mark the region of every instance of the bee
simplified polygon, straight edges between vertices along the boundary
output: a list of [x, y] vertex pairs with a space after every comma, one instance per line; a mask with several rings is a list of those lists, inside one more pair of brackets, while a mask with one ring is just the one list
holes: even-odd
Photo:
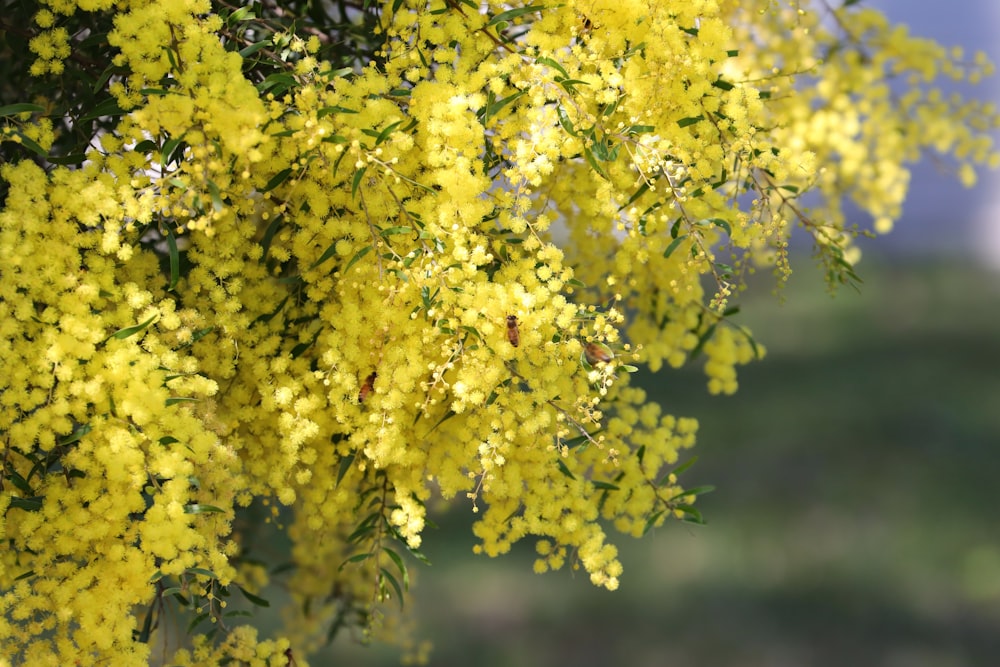
[[507, 339], [513, 347], [518, 347], [520, 342], [520, 334], [518, 326], [518, 321], [516, 315], [508, 315], [506, 319], [506, 331]]
[[360, 389], [358, 396], [358, 402], [363, 403], [373, 390], [373, 385], [378, 373], [374, 371], [369, 375], [368, 375]]
[[609, 363], [614, 357], [613, 352], [606, 346], [602, 344], [591, 342], [587, 342], [584, 347], [584, 354], [589, 364], [594, 365], [598, 363]]

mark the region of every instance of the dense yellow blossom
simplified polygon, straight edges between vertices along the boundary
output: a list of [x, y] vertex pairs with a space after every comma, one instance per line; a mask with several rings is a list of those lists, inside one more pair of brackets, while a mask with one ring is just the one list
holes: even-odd
[[[443, 501], [477, 513], [475, 551], [496, 557], [527, 536], [538, 538], [536, 572], [581, 567], [595, 585], [615, 590], [624, 572], [608, 530], [638, 536], [670, 518], [701, 520], [676, 472], [699, 427], [691, 416], [664, 414], [627, 380], [640, 361], [654, 371], [702, 362], [712, 394], [737, 390], [736, 367], [763, 356], [765, 348], [731, 320], [746, 274], [763, 265], [788, 278], [788, 234], [798, 225], [812, 235], [831, 282], [853, 281], [857, 252], [841, 206], [849, 198], [885, 233], [900, 214], [911, 162], [928, 150], [954, 157], [961, 181], [974, 183], [976, 166], [997, 162], [987, 131], [998, 124], [995, 109], [936, 90], [938, 77], [978, 80], [992, 65], [910, 36], [873, 10], [751, 0], [573, 0], [545, 7], [499, 1], [405, 0], [368, 3], [370, 54], [346, 59], [320, 30], [280, 31], [289, 22], [205, 1], [45, 0], [34, 15], [31, 75], [53, 82], [52, 94], [6, 109], [0, 141], [22, 158], [0, 166], [6, 196], [0, 215], [0, 510], [0, 609], [0, 653], [22, 664], [145, 665], [156, 645], [176, 649], [171, 665], [306, 665], [307, 655], [342, 624], [406, 644], [407, 622], [390, 612], [410, 579], [403, 556], [420, 556], [429, 505]], [[258, 558], [265, 528], [290, 539], [288, 637], [262, 638], [229, 604], [259, 600], [272, 580]], [[108, 71], [86, 89], [104, 94], [100, 112], [58, 116], [60, 74], [89, 63], [72, 27], [83, 21], [107, 21]], [[167, 632], [180, 614], [194, 620], [192, 637], [179, 650]], [[75, 157], [56, 154], [83, 127], [94, 127]]]

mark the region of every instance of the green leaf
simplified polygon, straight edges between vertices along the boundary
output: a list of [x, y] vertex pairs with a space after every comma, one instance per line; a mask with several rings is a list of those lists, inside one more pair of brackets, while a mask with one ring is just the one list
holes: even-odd
[[44, 496], [18, 497], [12, 496], [9, 504], [8, 509], [15, 508], [27, 511], [37, 511], [41, 509]]
[[692, 466], [697, 462], [698, 458], [697, 456], [693, 456], [692, 458], [680, 465], [675, 468], [672, 472], [675, 475], [679, 475], [688, 469]]
[[697, 115], [699, 116], [687, 117], [677, 121], [677, 125], [682, 128], [698, 123], [705, 119], [703, 115]]
[[496, 15], [487, 23], [486, 27], [491, 27], [502, 22], [509, 22], [514, 19], [523, 15], [544, 10], [547, 7], [543, 5], [530, 5], [509, 10]]
[[375, 142], [375, 146], [379, 145], [388, 139], [388, 138], [392, 133], [403, 121], [397, 121], [384, 128], [377, 136]]
[[285, 168], [273, 176], [267, 183], [261, 191], [263, 193], [269, 192], [284, 182], [292, 172], [292, 168]]
[[663, 253], [663, 257], [666, 258], [670, 256], [676, 249], [689, 235], [685, 234], [674, 239], [668, 246]]
[[584, 152], [585, 158], [595, 172], [606, 180], [611, 180], [608, 176], [601, 167], [600, 167], [595, 159], [593, 152], [588, 148], [584, 146]]
[[566, 476], [570, 479], [575, 480], [576, 478], [561, 459], [562, 458], [557, 458], [557, 464], [560, 472]]
[[193, 567], [185, 569], [185, 574], [190, 574], [207, 577], [211, 579], [218, 579], [217, 575], [213, 571], [202, 568]]
[[369, 245], [364, 247], [355, 254], [345, 267], [344, 272], [345, 274], [355, 263], [361, 259], [366, 255], [372, 250], [372, 246]]
[[12, 142], [20, 144], [33, 153], [41, 157], [47, 157], [48, 152], [39, 145], [36, 141], [25, 135], [22, 131], [15, 129], [12, 134], [20, 139], [20, 141]]
[[642, 535], [646, 535], [653, 526], [665, 512], [661, 510], [650, 515], [647, 519], [643, 528]]
[[184, 512], [187, 514], [221, 513], [225, 513], [225, 510], [212, 505], [193, 503], [184, 506]]
[[241, 587], [237, 586], [240, 591], [250, 602], [256, 606], [263, 607], [270, 607], [270, 602], [263, 598], [253, 594]]
[[205, 620], [209, 618], [209, 612], [204, 612], [195, 616], [187, 626], [187, 634], [191, 634], [196, 627]]
[[125, 113], [120, 107], [114, 98], [108, 98], [101, 102], [91, 108], [90, 112], [79, 118], [77, 122], [81, 123], [103, 117], [109, 117], [120, 116]]
[[690, 505], [684, 504], [677, 504], [676, 509], [681, 510], [686, 515], [682, 520], [689, 523], [693, 523], [699, 525], [707, 525], [701, 513], [697, 509]]
[[339, 569], [343, 569], [346, 565], [361, 562], [371, 557], [373, 555], [370, 553], [360, 553], [362, 554], [357, 554], [345, 560], [341, 565]]
[[317, 119], [322, 118], [328, 115], [341, 113], [348, 114], [356, 114], [358, 111], [345, 107], [334, 105], [335, 106], [323, 107], [317, 113]]
[[696, 359], [700, 355], [705, 344], [712, 336], [718, 325], [718, 322], [714, 323], [700, 336], [696, 345], [689, 354], [689, 361]]
[[713, 82], [712, 86], [724, 91], [732, 90], [735, 87], [735, 85], [720, 78]]
[[137, 633], [133, 630], [133, 637], [136, 642], [145, 644], [148, 643], [152, 630], [152, 624], [153, 616], [156, 605], [151, 604], [147, 609], [141, 628]]
[[401, 556], [392, 549], [384, 545], [381, 549], [386, 553], [396, 566], [400, 572], [403, 579], [404, 588], [408, 591], [409, 585], [408, 571], [403, 561]]
[[558, 105], [556, 110], [558, 118], [560, 124], [567, 133], [574, 137], [580, 136], [562, 105]]
[[238, 53], [244, 60], [261, 50], [268, 47], [273, 42], [269, 39], [265, 39], [249, 45], [238, 51]]
[[598, 489], [607, 490], [621, 490], [617, 485], [606, 482], [593, 480], [591, 482], [594, 487]]
[[327, 248], [321, 256], [308, 267], [309, 270], [314, 269], [322, 264], [336, 254], [336, 245], [339, 240], [334, 240]]
[[649, 191], [650, 187], [648, 182], [644, 181], [636, 191], [630, 198], [619, 210], [623, 210], [631, 205], [644, 194]]
[[135, 334], [143, 331], [157, 319], [158, 315], [154, 314], [144, 322], [134, 326], [121, 329], [112, 334], [110, 338], [121, 340], [125, 339]]
[[83, 424], [78, 427], [70, 434], [58, 440], [58, 445], [62, 447], [76, 442], [91, 432], [92, 428], [89, 424]]
[[0, 106], [0, 117], [9, 116], [26, 113], [44, 112], [44, 107], [35, 104], [27, 103], [16, 103], [11, 105]]
[[404, 596], [399, 583], [395, 577], [384, 567], [379, 567], [380, 571], [383, 577], [388, 581], [395, 591], [401, 607], [404, 605]]
[[484, 122], [490, 117], [495, 115], [504, 107], [526, 94], [526, 91], [519, 91], [505, 98], [491, 102], [477, 112], [477, 116]]
[[552, 59], [547, 57], [541, 57], [536, 60], [537, 63], [546, 65], [555, 69], [560, 73], [563, 78], [569, 78], [569, 74], [559, 63]]
[[648, 133], [655, 131], [655, 126], [649, 125], [633, 125], [626, 130], [627, 134], [633, 135]]
[[165, 405], [169, 406], [181, 403], [197, 402], [201, 399], [190, 397], [170, 397], [165, 400]]
[[380, 232], [380, 236], [387, 237], [392, 235], [407, 234], [411, 233], [415, 230], [408, 226], [395, 226], [383, 230]]
[[174, 232], [167, 226], [166, 233], [166, 238], [168, 249], [170, 273], [170, 280], [167, 290], [173, 292], [179, 280], [180, 274], [179, 252]]
[[356, 171], [352, 180], [351, 194], [353, 199], [356, 195], [359, 187], [367, 167], [362, 167]]
[[[175, 150], [182, 144], [184, 138], [178, 137], [166, 140], [161, 150], [161, 163], [167, 165], [174, 161], [173, 155]], [[186, 188], [186, 184], [179, 180], [171, 179], [170, 183], [180, 188]]]
[[696, 496], [712, 492], [716, 487], [712, 485], [703, 485], [705, 486], [694, 487], [694, 488], [682, 490], [678, 492], [666, 501], [669, 503], [681, 498], [684, 498], [690, 496]]
[[355, 453], [352, 452], [341, 458], [340, 461], [335, 486], [339, 486], [339, 484], [355, 460]]
[[732, 230], [730, 224], [726, 221], [720, 218], [711, 218], [706, 220], [708, 222], [724, 230], [728, 236], [732, 237]]

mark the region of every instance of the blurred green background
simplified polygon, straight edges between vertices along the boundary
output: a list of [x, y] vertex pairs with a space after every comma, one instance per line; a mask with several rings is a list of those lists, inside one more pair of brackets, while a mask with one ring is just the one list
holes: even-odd
[[[619, 592], [594, 589], [585, 575], [568, 572], [532, 574], [533, 544], [526, 543], [502, 559], [472, 556], [471, 513], [460, 511], [438, 518], [440, 529], [426, 533], [424, 548], [433, 566], [413, 565], [417, 581], [412, 598], [420, 636], [434, 642], [430, 665], [532, 666], [830, 666], [939, 667], [1000, 664], [1000, 520], [996, 519], [1000, 465], [1000, 276], [959, 262], [913, 258], [904, 263], [866, 260], [859, 268], [864, 281], [860, 294], [846, 287], [831, 299], [808, 257], [799, 258], [782, 304], [764, 280], [743, 303], [742, 320], [768, 348], [767, 359], [742, 369], [739, 392], [733, 397], [709, 397], [699, 368], [639, 378], [667, 411], [701, 420], [697, 464], [683, 475], [687, 486], [714, 484], [718, 490], [698, 500], [708, 526], [669, 523], [640, 541], [616, 535], [626, 569]], [[312, 664], [399, 665], [399, 651], [377, 646], [362, 647], [342, 635], [330, 651]]]

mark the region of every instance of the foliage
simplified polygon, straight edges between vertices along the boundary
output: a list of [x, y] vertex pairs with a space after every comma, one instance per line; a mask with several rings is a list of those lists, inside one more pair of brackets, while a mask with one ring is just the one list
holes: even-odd
[[[944, 95], [930, 85], [940, 76], [976, 79], [992, 68], [979, 54], [972, 62], [888, 25], [880, 14], [854, 5], [789, 8], [764, 0], [572, 1], [557, 5], [420, 0], [251, 3], [14, 0], [3, 11], [0, 254], [2, 535], [10, 547], [0, 555], [0, 643], [17, 663], [144, 664], [161, 645], [171, 664], [304, 664], [308, 652], [343, 628], [406, 643], [405, 622], [394, 617], [409, 584], [408, 559], [420, 556], [429, 503], [460, 503], [479, 513], [477, 551], [494, 557], [529, 535], [538, 537], [536, 570], [582, 567], [595, 585], [616, 589], [622, 568], [605, 528], [637, 536], [673, 517], [700, 522], [693, 490], [678, 484], [680, 452], [693, 445], [697, 421], [665, 414], [627, 381], [635, 361], [678, 367], [702, 357], [712, 393], [736, 391], [735, 367], [764, 353], [748, 331], [730, 322], [745, 275], [762, 265], [787, 278], [787, 236], [796, 224], [811, 233], [831, 283], [854, 282], [857, 252], [841, 206], [846, 198], [871, 215], [880, 233], [898, 216], [907, 185], [906, 165], [927, 149], [955, 158], [960, 178], [973, 182], [973, 165], [996, 162], [987, 132], [998, 120], [992, 108]], [[270, 604], [260, 593], [271, 583], [289, 591], [288, 638], [259, 640], [245, 607]], [[290, 541], [291, 562], [269, 570], [252, 524], [262, 509]], [[179, 617], [194, 637], [181, 649], [169, 630]]]

